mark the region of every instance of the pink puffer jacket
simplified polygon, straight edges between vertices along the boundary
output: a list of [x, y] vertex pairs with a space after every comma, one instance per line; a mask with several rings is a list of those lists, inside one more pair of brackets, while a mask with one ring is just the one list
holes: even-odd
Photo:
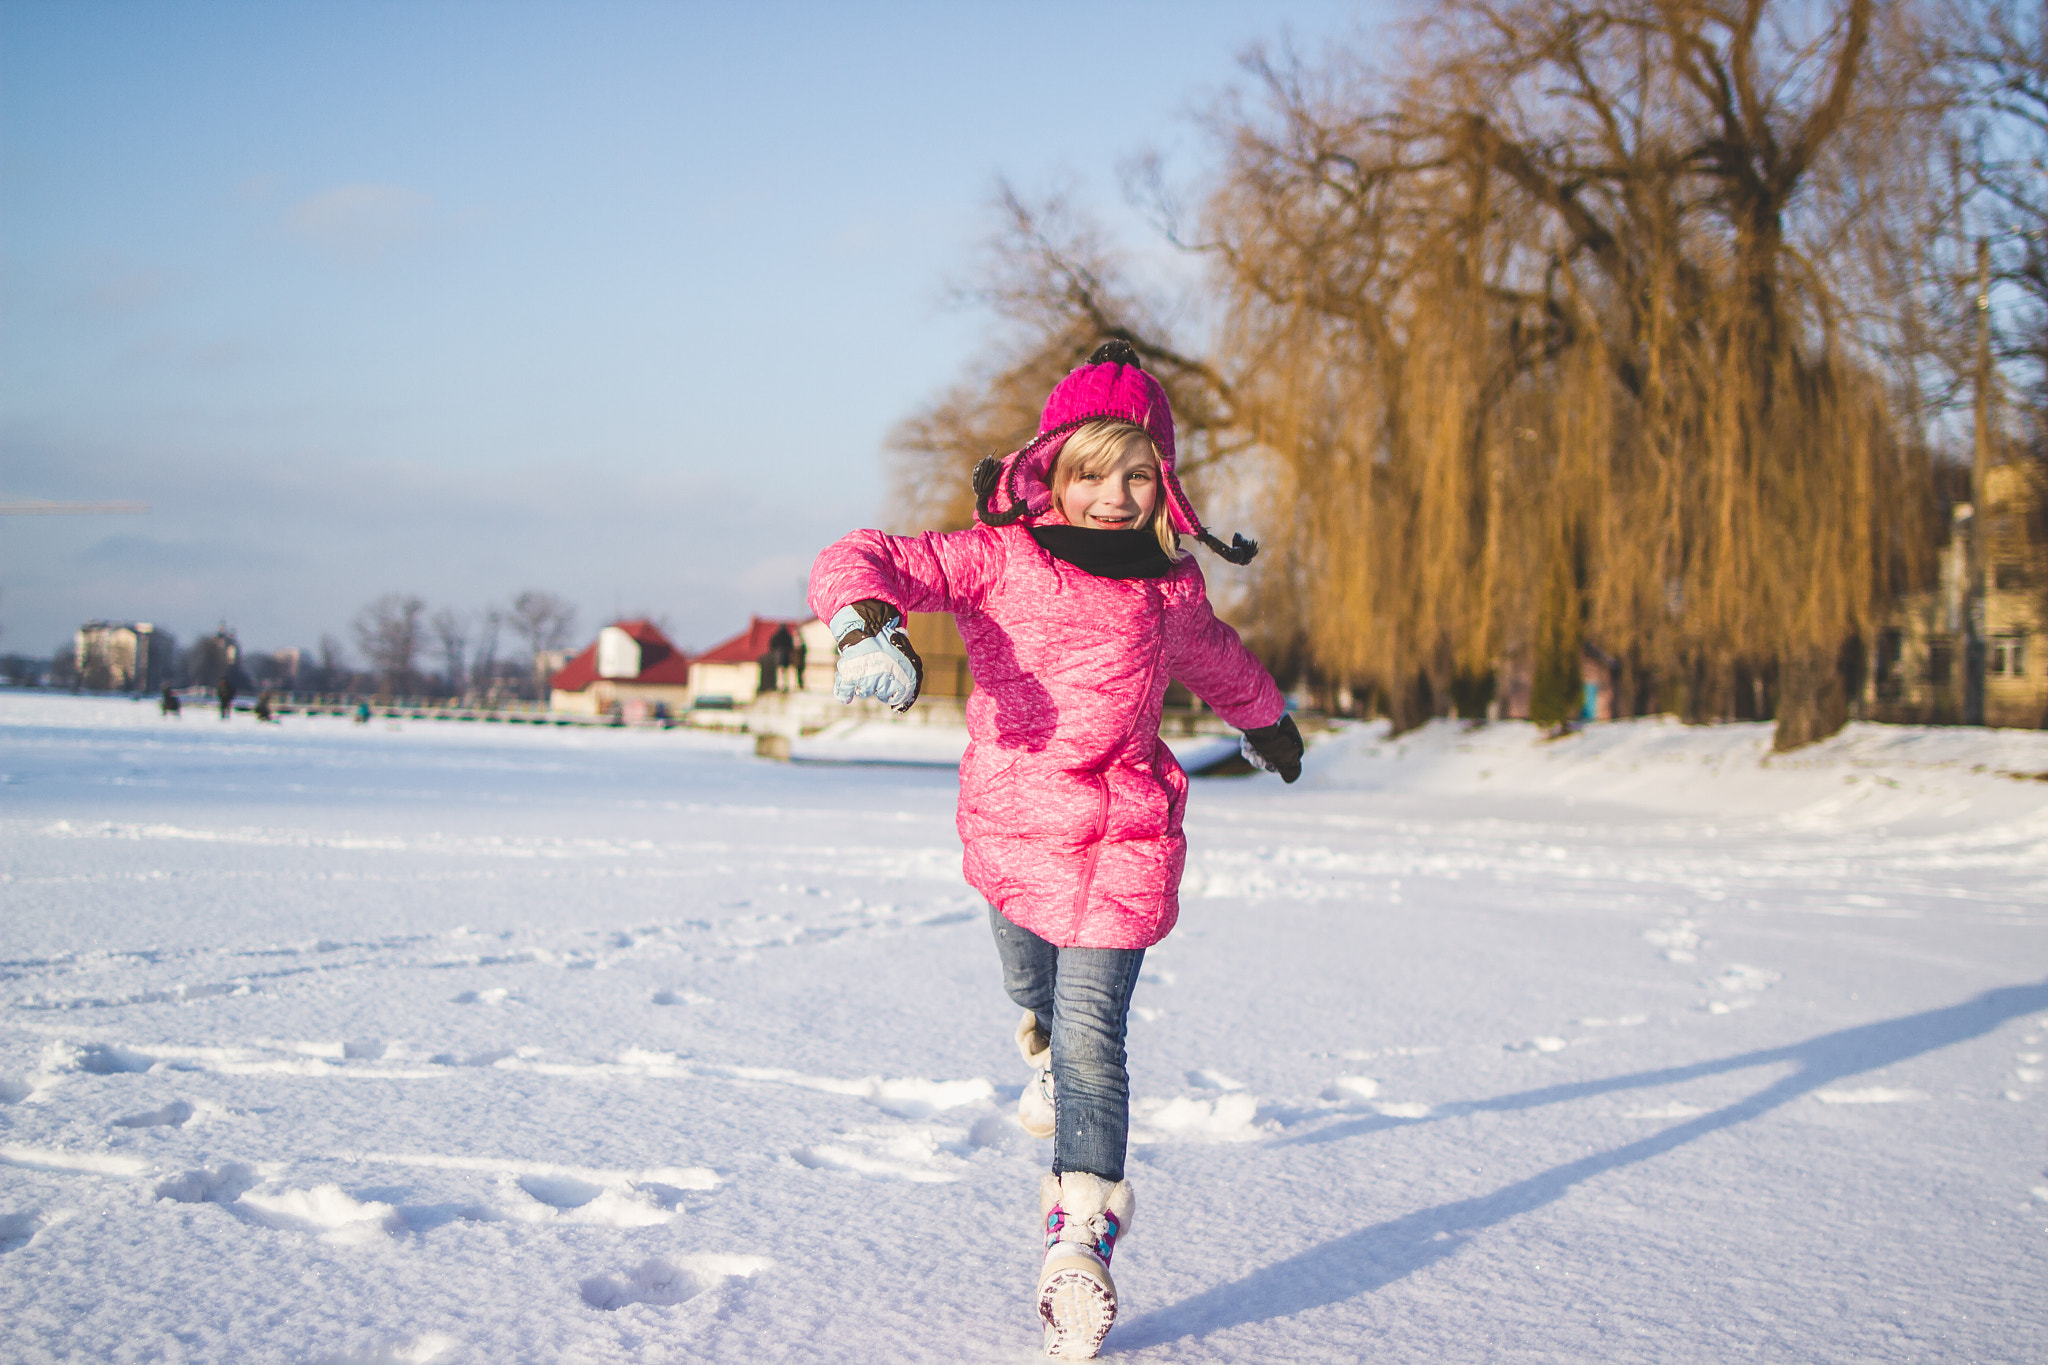
[[[908, 612], [954, 612], [977, 686], [966, 707], [970, 742], [961, 766], [958, 820], [966, 880], [1012, 920], [1058, 946], [1142, 948], [1160, 941], [1175, 924], [1185, 852], [1182, 824], [1188, 778], [1157, 735], [1167, 682], [1177, 678], [1232, 725], [1250, 729], [1275, 723], [1285, 704], [1271, 677], [1209, 606], [1200, 569], [1187, 557], [1163, 578], [1101, 578], [1051, 556], [1034, 541], [1027, 526], [1059, 522], [1049, 511], [1014, 524], [902, 538], [858, 530], [823, 551], [811, 572], [810, 605], [823, 620], [858, 599], [880, 599]], [[1055, 449], [1033, 452], [1037, 485]]]

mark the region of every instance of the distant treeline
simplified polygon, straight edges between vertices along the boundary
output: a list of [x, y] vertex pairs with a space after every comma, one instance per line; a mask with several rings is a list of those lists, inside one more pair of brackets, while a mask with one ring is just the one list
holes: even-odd
[[225, 678], [239, 694], [268, 689], [307, 693], [423, 697], [469, 697], [481, 702], [546, 696], [546, 679], [573, 637], [577, 609], [553, 593], [529, 588], [503, 604], [472, 612], [448, 606], [430, 612], [421, 597], [401, 592], [386, 593], [360, 609], [351, 627], [358, 653], [353, 658], [335, 634], [323, 634], [317, 649], [247, 650], [228, 624], [183, 646], [169, 631], [153, 630], [148, 653], [154, 656], [138, 674], [132, 658], [79, 657], [74, 641], [64, 641], [47, 661], [16, 654], [0, 655], [0, 682], [101, 691], [153, 690], [157, 687], [216, 689]]

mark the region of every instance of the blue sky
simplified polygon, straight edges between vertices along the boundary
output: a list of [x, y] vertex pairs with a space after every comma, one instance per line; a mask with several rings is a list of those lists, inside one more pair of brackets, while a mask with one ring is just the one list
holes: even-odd
[[685, 646], [705, 647], [758, 613], [799, 611], [799, 583], [819, 545], [886, 512], [881, 446], [889, 427], [938, 393], [988, 341], [991, 319], [948, 304], [948, 286], [968, 278], [998, 175], [1034, 194], [1067, 188], [1145, 253], [1164, 254], [1118, 197], [1118, 165], [1149, 149], [1196, 177], [1211, 153], [1192, 116], [1234, 83], [1247, 45], [1289, 39], [1305, 50], [1370, 32], [1382, 9], [1345, 0], [1046, 3], [26, 3], [0, 2], [0, 499], [145, 500], [146, 516], [0, 519], [0, 650], [45, 655], [85, 618], [150, 619], [188, 639], [225, 619], [252, 649], [313, 644], [388, 589], [469, 611], [537, 586], [577, 602], [581, 636], [618, 611], [660, 614]]

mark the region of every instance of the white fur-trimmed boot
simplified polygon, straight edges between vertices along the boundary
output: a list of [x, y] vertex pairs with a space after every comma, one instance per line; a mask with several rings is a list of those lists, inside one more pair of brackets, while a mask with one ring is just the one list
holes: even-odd
[[1038, 1286], [1038, 1310], [1044, 1329], [1044, 1351], [1049, 1356], [1073, 1359], [1093, 1359], [1117, 1315], [1117, 1292], [1108, 1267], [1118, 1239], [1127, 1229], [1134, 1210], [1134, 1195], [1127, 1179], [1113, 1183], [1087, 1172], [1068, 1172], [1061, 1176], [1045, 1175], [1040, 1188], [1046, 1249]]
[[1035, 1139], [1053, 1136], [1055, 1124], [1049, 1029], [1040, 1026], [1034, 1013], [1027, 1010], [1016, 1028], [1015, 1037], [1021, 1056], [1035, 1073], [1018, 1100], [1018, 1119], [1022, 1127]]

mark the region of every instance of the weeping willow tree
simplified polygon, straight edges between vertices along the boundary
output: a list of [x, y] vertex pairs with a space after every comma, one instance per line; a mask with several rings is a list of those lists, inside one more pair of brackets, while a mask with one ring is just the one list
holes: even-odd
[[898, 433], [906, 489], [964, 483], [972, 460], [1022, 441], [1038, 397], [1102, 335], [1130, 338], [1159, 369], [1214, 481], [1251, 506], [1265, 546], [1242, 619], [1269, 663], [1372, 698], [1404, 726], [1512, 681], [1552, 720], [1576, 713], [1581, 648], [1597, 648], [1617, 669], [1622, 713], [1670, 709], [1693, 719], [1776, 716], [1786, 748], [1830, 732], [1844, 720], [1853, 662], [1886, 604], [1922, 574], [1931, 505], [1915, 296], [1944, 103], [1910, 4], [1542, 0], [1452, 0], [1413, 28], [1396, 78], [1341, 50], [1319, 63], [1251, 61], [1256, 94], [1212, 119], [1219, 155], [1192, 230], [1174, 238], [1209, 261], [1213, 325], [1200, 348], [1176, 344], [1086, 233], [1060, 235], [1010, 197], [989, 294], [1021, 338], [979, 376]]
[[1456, 6], [1418, 33], [1409, 78], [1390, 84], [1353, 65], [1258, 67], [1267, 107], [1228, 126], [1228, 159], [1204, 223], [1230, 316], [1222, 343], [1275, 527], [1261, 628], [1291, 634], [1325, 675], [1376, 688], [1398, 721], [1419, 719], [1459, 676], [1503, 670], [1558, 686], [1584, 638], [1620, 658], [1624, 704], [1707, 718], [1777, 712], [1783, 746], [1833, 731], [1846, 714], [1842, 663], [1910, 569], [1928, 475], [1903, 383], [1873, 319], [1861, 225], [1891, 191], [1907, 198], [1936, 121], [1914, 108], [1911, 16], [1855, 0], [1828, 7], [1637, 3], [1605, 8], [1538, 0]]

